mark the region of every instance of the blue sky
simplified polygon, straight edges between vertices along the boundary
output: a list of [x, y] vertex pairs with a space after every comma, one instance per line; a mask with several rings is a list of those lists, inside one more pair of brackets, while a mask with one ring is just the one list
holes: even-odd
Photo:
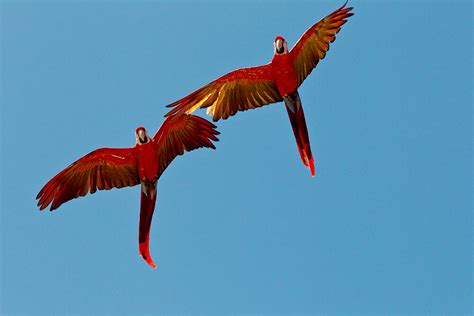
[[143, 125], [153, 132], [161, 125], [165, 105], [235, 68], [267, 63], [272, 57], [272, 41], [276, 35], [284, 35], [291, 46], [310, 25], [341, 5], [343, 1], [257, 2], [64, 1], [60, 2], [1, 1], [1, 312], [5, 314], [258, 314], [470, 314], [472, 306], [472, 8], [471, 1], [351, 1], [356, 15], [346, 24], [328, 54], [300, 88], [318, 173], [313, 179], [300, 161], [283, 103], [244, 113], [218, 124], [221, 135], [217, 150], [198, 150], [175, 160], [159, 181], [157, 207], [151, 233], [151, 251], [159, 270], [150, 269], [139, 256], [137, 247], [139, 199], [139, 187], [101, 192], [65, 204], [56, 212], [38, 212], [34, 198], [45, 182], [74, 160], [98, 147], [124, 147], [134, 144], [134, 128]]

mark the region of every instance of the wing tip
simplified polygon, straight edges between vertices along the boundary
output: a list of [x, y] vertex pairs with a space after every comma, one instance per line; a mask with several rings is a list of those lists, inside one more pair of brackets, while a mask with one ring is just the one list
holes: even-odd
[[343, 13], [347, 15], [347, 14], [351, 14], [345, 17], [351, 16], [354, 14], [352, 13], [348, 13], [354, 8], [351, 6], [346, 8], [347, 3], [348, 5], [348, 0], [346, 0], [346, 1], [341, 7], [334, 11], [331, 15], [336, 14], [340, 14], [342, 10], [343, 11], [344, 11]]
[[47, 208], [50, 203], [50, 202], [45, 201], [44, 198], [46, 192], [43, 191], [45, 191], [44, 187], [37, 195], [35, 199], [38, 200], [37, 204], [36, 204], [39, 209], [39, 211], [42, 211]]

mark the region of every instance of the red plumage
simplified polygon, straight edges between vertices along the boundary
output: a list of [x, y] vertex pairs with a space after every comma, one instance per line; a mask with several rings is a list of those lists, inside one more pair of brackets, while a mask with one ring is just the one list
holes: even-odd
[[[70, 165], [55, 176], [42, 188], [36, 198], [41, 211], [51, 204], [51, 211], [57, 208], [64, 203], [72, 199], [94, 193], [98, 190], [106, 190], [136, 185], [142, 183], [139, 234], [139, 248], [140, 254], [151, 266], [156, 267], [152, 260], [148, 249], [150, 228], [156, 201], [156, 187], [158, 179], [175, 157], [189, 151], [203, 147], [215, 148], [213, 141], [218, 141], [218, 132], [215, 125], [198, 116], [185, 114], [172, 116], [166, 119], [153, 138], [147, 139], [142, 144], [137, 135], [137, 142], [135, 146], [130, 148], [103, 148], [93, 151]], [[136, 133], [142, 130], [147, 134], [143, 127], [136, 128]]]
[[295, 99], [298, 93], [297, 89], [316, 66], [320, 60], [324, 58], [329, 48], [329, 44], [335, 40], [335, 35], [340, 31], [341, 27], [353, 13], [351, 13], [352, 7], [346, 8], [347, 1], [345, 4], [315, 24], [306, 31], [289, 52], [285, 40], [282, 36], [277, 36], [274, 41], [275, 53], [270, 63], [261, 66], [237, 69], [215, 80], [191, 93], [185, 97], [168, 105], [168, 107], [174, 107], [165, 116], [174, 115], [178, 113], [191, 113], [199, 108], [207, 108], [208, 114], [212, 116], [214, 121], [227, 118], [234, 115], [239, 111], [243, 111], [267, 105], [276, 102], [285, 101], [297, 144], [304, 164], [311, 169], [311, 172], [314, 176], [314, 160], [311, 153], [307, 128], [302, 108], [293, 114], [290, 108], [296, 108]]

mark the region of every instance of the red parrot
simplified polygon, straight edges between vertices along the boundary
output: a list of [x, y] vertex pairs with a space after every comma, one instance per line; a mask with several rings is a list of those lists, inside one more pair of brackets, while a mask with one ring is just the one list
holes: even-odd
[[137, 144], [130, 148], [100, 148], [90, 153], [71, 164], [48, 182], [37, 195], [38, 205], [42, 211], [51, 203], [51, 212], [64, 203], [72, 199], [94, 193], [98, 190], [106, 190], [131, 186], [141, 184], [141, 199], [139, 227], [139, 253], [150, 266], [157, 268], [149, 253], [149, 235], [156, 199], [156, 183], [164, 171], [177, 155], [181, 155], [186, 151], [190, 151], [201, 147], [216, 148], [210, 140], [217, 141], [218, 132], [215, 125], [198, 116], [185, 114], [168, 117], [152, 139], [144, 127], [137, 127], [135, 135]]
[[329, 48], [329, 44], [335, 40], [335, 36], [353, 13], [349, 13], [353, 7], [345, 8], [347, 3], [321, 20], [306, 31], [289, 52], [286, 41], [282, 36], [277, 36], [274, 41], [274, 56], [270, 63], [261, 66], [237, 69], [211, 82], [179, 100], [168, 105], [167, 107], [175, 107], [165, 115], [167, 116], [182, 113], [191, 113], [199, 108], [207, 108], [207, 113], [212, 116], [214, 121], [227, 118], [234, 115], [239, 111], [243, 111], [282, 101], [285, 103], [301, 158], [305, 166], [310, 169], [312, 176], [315, 176], [314, 158], [312, 154], [302, 105], [297, 89], [325, 55]]

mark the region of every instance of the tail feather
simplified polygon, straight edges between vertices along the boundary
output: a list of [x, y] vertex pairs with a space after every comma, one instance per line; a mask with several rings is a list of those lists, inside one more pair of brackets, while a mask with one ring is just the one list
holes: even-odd
[[290, 95], [284, 97], [284, 99], [289, 117], [292, 127], [301, 159], [304, 165], [309, 168], [313, 177], [315, 176], [316, 172], [314, 164], [314, 159], [311, 151], [309, 138], [303, 109], [299, 95], [297, 91]]
[[151, 267], [156, 268], [156, 266], [151, 257], [149, 249], [149, 236], [151, 224], [155, 207], [156, 199], [156, 183], [151, 184], [142, 184], [141, 197], [140, 215], [139, 228], [139, 253], [143, 258]]

